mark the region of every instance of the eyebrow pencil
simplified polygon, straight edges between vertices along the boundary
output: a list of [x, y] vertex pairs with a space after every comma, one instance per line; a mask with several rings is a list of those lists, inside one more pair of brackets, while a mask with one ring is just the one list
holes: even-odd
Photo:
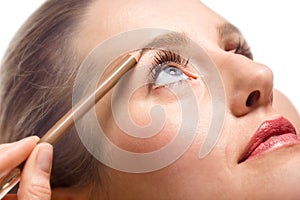
[[[141, 50], [136, 52], [128, 54], [122, 58], [117, 62], [111, 65], [108, 73], [100, 81], [95, 91], [81, 100], [66, 113], [63, 117], [59, 119], [53, 127], [42, 137], [38, 143], [46, 142], [53, 145], [61, 139], [74, 124], [76, 120], [80, 119], [84, 115], [116, 84], [123, 75], [135, 66], [138, 62], [141, 56]], [[20, 181], [21, 170], [19, 168], [15, 168], [6, 176], [0, 181], [0, 200]]]

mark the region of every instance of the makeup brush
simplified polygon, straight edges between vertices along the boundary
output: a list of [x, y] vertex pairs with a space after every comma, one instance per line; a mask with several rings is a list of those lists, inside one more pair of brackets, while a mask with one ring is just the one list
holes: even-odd
[[[142, 50], [129, 54], [128, 54], [122, 58], [116, 63], [110, 66], [109, 72], [101, 79], [99, 84], [95, 91], [91, 94], [84, 98], [80, 101], [65, 114], [61, 119], [57, 121], [55, 125], [42, 137], [38, 143], [46, 142], [53, 145], [61, 139], [74, 124], [76, 120], [80, 119], [89, 110], [117, 83], [122, 76], [136, 65], [141, 56]], [[20, 181], [21, 170], [18, 168], [16, 168], [0, 181], [0, 200]]]

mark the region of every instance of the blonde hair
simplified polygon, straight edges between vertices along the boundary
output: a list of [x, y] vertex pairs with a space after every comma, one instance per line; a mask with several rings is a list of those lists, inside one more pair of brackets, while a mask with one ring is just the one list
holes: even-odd
[[[5, 143], [18, 140], [31, 135], [37, 135], [41, 137], [63, 114], [71, 108], [72, 104], [72, 89], [75, 75], [80, 63], [74, 51], [71, 47], [71, 42], [74, 38], [77, 26], [89, 6], [94, 0], [51, 0], [45, 2], [27, 21], [21, 28], [12, 41], [9, 47], [1, 65], [0, 80], [0, 129], [1, 133], [0, 142]], [[90, 155], [80, 141], [74, 128], [54, 147], [54, 155], [53, 168], [51, 178], [51, 185], [53, 188], [58, 187], [78, 187], [93, 184], [100, 185], [99, 175], [98, 171], [100, 163]]]

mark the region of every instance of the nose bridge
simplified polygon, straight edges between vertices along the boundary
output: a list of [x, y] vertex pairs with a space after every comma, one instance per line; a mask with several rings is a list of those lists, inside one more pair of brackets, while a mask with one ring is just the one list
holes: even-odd
[[224, 81], [227, 98], [228, 106], [233, 115], [238, 116], [242, 116], [261, 106], [265, 106], [270, 105], [272, 101], [273, 81], [273, 74], [271, 70], [266, 66], [255, 62], [241, 55], [232, 54], [232, 55], [226, 57], [220, 64], [219, 68], [221, 72]]

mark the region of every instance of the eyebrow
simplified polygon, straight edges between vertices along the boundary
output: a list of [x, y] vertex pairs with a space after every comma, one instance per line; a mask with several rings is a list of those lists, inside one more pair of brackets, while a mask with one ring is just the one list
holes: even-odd
[[[185, 33], [174, 32], [170, 33], [169, 33], [158, 36], [144, 46], [147, 48], [158, 48], [166, 46], [176, 45], [183, 46], [188, 44], [190, 39], [187, 37]], [[238, 28], [232, 24], [228, 22], [224, 22], [226, 23], [218, 24], [216, 27], [219, 41], [222, 41], [226, 39], [234, 34], [242, 35]]]
[[148, 48], [152, 49], [155, 48], [159, 48], [173, 46], [185, 46], [189, 44], [190, 39], [183, 33], [175, 32], [171, 32], [173, 33], [167, 33], [156, 37], [148, 43], [145, 46], [146, 50]]
[[[186, 46], [190, 43], [190, 39], [185, 33], [181, 32], [170, 32], [172, 33], [168, 33], [160, 35], [156, 37], [149, 42], [144, 46], [144, 50], [151, 49], [157, 49], [165, 47], [169, 47], [171, 46], [174, 48], [179, 47]], [[232, 24], [228, 22], [223, 22], [225, 23], [218, 24], [216, 27], [219, 43], [220, 45], [229, 38], [230, 38], [234, 35], [238, 35], [241, 37], [243, 37], [240, 31], [237, 27]]]

